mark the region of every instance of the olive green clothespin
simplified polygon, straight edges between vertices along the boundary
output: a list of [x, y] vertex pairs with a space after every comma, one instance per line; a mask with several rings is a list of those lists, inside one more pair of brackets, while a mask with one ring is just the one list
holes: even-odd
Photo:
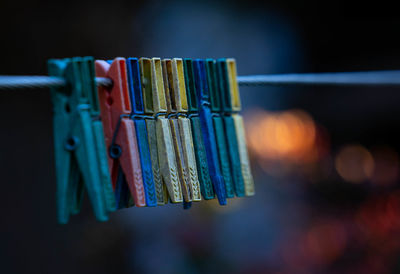
[[183, 67], [183, 60], [179, 58], [171, 59], [167, 59], [163, 60], [163, 66], [164, 82], [167, 101], [167, 109], [175, 150], [175, 154], [177, 158], [177, 164], [181, 182], [182, 190], [185, 202], [200, 201], [201, 199], [200, 187], [198, 179], [196, 162], [194, 152], [191, 129], [190, 121], [187, 117], [188, 107], [187, 101]]
[[[166, 117], [167, 105], [164, 88], [162, 67], [160, 58], [139, 58], [140, 66], [142, 77], [142, 85], [144, 97], [145, 110], [146, 114], [152, 115], [155, 119], [146, 119], [146, 123], [148, 131], [150, 149], [152, 162], [155, 181], [156, 186], [157, 198], [160, 204], [167, 202], [167, 196], [165, 192], [161, 192], [160, 180], [157, 180], [157, 173], [159, 174], [162, 182], [166, 185], [170, 199], [174, 203], [183, 202], [181, 186], [179, 179], [175, 153], [169, 123]], [[159, 172], [157, 169], [159, 166]]]

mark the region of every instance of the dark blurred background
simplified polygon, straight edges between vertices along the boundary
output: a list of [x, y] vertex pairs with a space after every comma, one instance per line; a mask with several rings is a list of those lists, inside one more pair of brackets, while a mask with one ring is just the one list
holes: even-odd
[[[219, 207], [215, 201], [196, 203], [191, 210], [183, 211], [181, 205], [170, 205], [157, 208], [130, 208], [112, 214], [109, 222], [101, 223], [95, 221], [87, 198], [81, 214], [72, 218], [69, 224], [64, 226], [56, 224], [54, 161], [52, 135], [52, 112], [49, 91], [5, 91], [0, 93], [0, 152], [1, 192], [0, 259], [1, 273], [294, 273], [400, 273], [400, 241], [399, 141], [400, 99], [399, 91], [393, 88], [263, 87], [241, 87], [241, 95], [257, 195], [251, 198], [231, 199], [227, 207]], [[98, 58], [131, 57], [236, 57], [239, 75], [275, 73], [379, 70], [400, 69], [400, 19], [394, 8], [381, 1], [373, 5], [283, 0], [264, 3], [250, 0], [210, 1], [74, 1], [56, 1], [0, 0], [1, 51], [3, 55], [0, 68], [0, 75], [46, 75], [46, 59], [89, 55]]]

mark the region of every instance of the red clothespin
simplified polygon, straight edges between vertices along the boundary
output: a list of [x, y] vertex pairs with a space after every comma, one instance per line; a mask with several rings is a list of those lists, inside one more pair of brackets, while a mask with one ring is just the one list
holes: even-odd
[[131, 110], [131, 106], [129, 98], [129, 91], [127, 79], [126, 62], [124, 58], [117, 58], [110, 64], [105, 61], [97, 60], [95, 65], [97, 77], [107, 77], [113, 80], [113, 85], [111, 88], [101, 87], [98, 88], [101, 112], [101, 116], [103, 123], [106, 142], [109, 152], [109, 166], [114, 188], [115, 188], [120, 169], [124, 174], [136, 206], [141, 207], [146, 206], [144, 189], [141, 170], [140, 157], [138, 149], [134, 122], [130, 118]]

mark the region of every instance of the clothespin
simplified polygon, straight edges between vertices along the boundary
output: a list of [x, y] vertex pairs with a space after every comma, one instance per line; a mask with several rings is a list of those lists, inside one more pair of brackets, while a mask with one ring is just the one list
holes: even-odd
[[[118, 210], [126, 207], [130, 207], [134, 205], [134, 203], [130, 194], [130, 192], [128, 184], [125, 176], [122, 170], [121, 165], [120, 167], [119, 165], [117, 174], [118, 173], [116, 181], [113, 181], [114, 188], [117, 206]], [[110, 66], [113, 62], [113, 60], [106, 60], [106, 61]]]
[[211, 178], [214, 188], [214, 190], [221, 205], [226, 205], [226, 193], [224, 180], [221, 172], [215, 134], [213, 124], [212, 115], [210, 107], [210, 96], [208, 87], [206, 70], [204, 61], [200, 59], [196, 59], [193, 63], [194, 67], [195, 82], [199, 108], [199, 115], [201, 123], [201, 129], [205, 147], [206, 149], [207, 161]]
[[106, 143], [109, 150], [109, 166], [114, 187], [117, 187], [118, 178], [122, 177], [121, 172], [125, 177], [135, 205], [139, 207], [146, 206], [145, 193], [143, 184], [139, 150], [136, 138], [136, 132], [134, 122], [129, 118], [132, 111], [130, 100], [127, 77], [126, 62], [124, 58], [116, 58], [111, 64], [100, 60], [96, 60], [96, 77], [109, 77], [113, 82], [112, 88], [98, 87], [102, 120], [103, 120]]
[[[122, 170], [121, 165], [120, 167], [119, 165], [117, 174], [118, 173], [116, 181], [113, 183], [115, 191], [115, 195], [118, 209], [134, 206], [134, 203], [130, 194], [130, 192], [128, 184], [125, 176]], [[112, 58], [111, 60], [106, 60], [106, 61], [110, 66], [113, 62]]]
[[145, 113], [154, 117], [154, 120], [147, 119], [146, 122], [149, 138], [150, 150], [153, 151], [152, 158], [155, 151], [154, 146], [154, 138], [156, 138], [157, 150], [157, 156], [159, 163], [162, 182], [166, 185], [170, 199], [174, 203], [183, 202], [181, 184], [179, 179], [175, 153], [173, 145], [172, 136], [168, 120], [166, 117], [167, 108], [163, 78], [162, 66], [160, 58], [140, 58], [139, 62], [142, 79], [142, 88], [144, 96], [144, 105]]
[[141, 85], [139, 63], [137, 58], [127, 58], [127, 70], [128, 76], [129, 94], [132, 110], [131, 118], [134, 122], [136, 131], [136, 138], [139, 150], [142, 173], [147, 206], [157, 206], [157, 200], [155, 186], [153, 176], [152, 164], [148, 139], [148, 136], [144, 113], [143, 97]]
[[239, 152], [238, 138], [237, 138], [234, 120], [232, 117], [233, 110], [232, 109], [231, 97], [229, 87], [229, 83], [227, 71], [226, 63], [225, 59], [220, 59], [217, 61], [218, 87], [220, 97], [221, 107], [220, 111], [223, 118], [224, 123], [224, 127], [227, 138], [227, 143], [229, 154], [229, 160], [231, 167], [233, 183], [236, 196], [241, 197], [245, 195], [244, 190], [244, 184], [240, 159]]
[[[224, 111], [227, 115], [224, 119], [227, 132], [231, 132], [235, 131], [236, 138], [229, 138], [228, 143], [231, 154], [231, 158], [234, 165], [238, 162], [235, 158], [239, 157], [242, 176], [244, 185], [244, 193], [247, 197], [255, 194], [254, 185], [254, 181], [251, 172], [247, 149], [244, 128], [243, 120], [242, 116], [238, 113], [241, 109], [240, 95], [237, 80], [236, 63], [234, 59], [230, 58], [228, 59], [218, 59], [218, 67], [220, 79], [220, 87], [223, 92]], [[237, 196], [242, 196], [243, 191], [240, 182], [239, 174], [235, 174], [234, 178], [239, 180], [235, 182], [235, 188]], [[232, 166], [235, 171], [239, 170], [237, 166]]]
[[51, 92], [54, 109], [54, 136], [56, 165], [58, 222], [64, 224], [68, 222], [70, 214], [75, 214], [79, 212], [83, 191], [83, 184], [87, 190], [97, 219], [101, 221], [108, 220], [107, 211], [115, 211], [115, 202], [107, 166], [104, 162], [106, 156], [103, 134], [102, 123], [98, 118], [99, 114], [98, 103], [94, 73], [93, 58], [89, 57], [81, 58], [77, 57], [72, 59], [55, 60], [53, 59], [48, 62], [49, 75], [66, 78], [68, 85], [64, 87], [52, 88]]
[[162, 61], [163, 69], [165, 92], [166, 92], [167, 112], [170, 124], [173, 140], [178, 169], [178, 173], [180, 178], [183, 195], [185, 202], [197, 201], [201, 201], [201, 195], [197, 172], [197, 168], [193, 145], [191, 127], [190, 121], [187, 117], [188, 108], [184, 76], [183, 60], [179, 58], [175, 58], [173, 59], [165, 59]]
[[219, 157], [219, 161], [221, 166], [221, 172], [223, 176], [225, 184], [226, 193], [226, 197], [230, 198], [234, 197], [234, 187], [232, 178], [231, 173], [230, 161], [228, 152], [227, 147], [227, 139], [231, 136], [225, 136], [225, 131], [223, 121], [221, 114], [222, 109], [217, 74], [217, 69], [215, 60], [211, 59], [206, 59], [206, 68], [209, 91], [210, 95], [211, 109], [212, 113], [212, 117], [215, 133]]
[[200, 119], [198, 115], [198, 108], [194, 75], [193, 68], [193, 61], [189, 58], [184, 58], [184, 65], [185, 83], [188, 107], [189, 118], [191, 122], [192, 135], [197, 167], [199, 181], [200, 183], [201, 193], [204, 199], [208, 200], [210, 199], [214, 199], [215, 195], [214, 193], [207, 162], [207, 157], [205, 148], [202, 136]]

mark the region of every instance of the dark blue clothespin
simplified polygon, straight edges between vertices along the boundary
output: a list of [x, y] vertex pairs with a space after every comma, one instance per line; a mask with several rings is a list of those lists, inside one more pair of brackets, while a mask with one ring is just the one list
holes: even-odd
[[142, 170], [144, 189], [145, 189], [146, 201], [147, 206], [157, 206], [157, 201], [153, 176], [152, 169], [152, 165], [149, 146], [147, 129], [145, 120], [144, 111], [143, 96], [141, 87], [139, 62], [137, 58], [127, 58], [127, 65], [128, 79], [130, 102], [131, 100], [132, 113], [131, 117], [135, 124], [137, 141], [139, 149]]
[[211, 179], [213, 183], [214, 189], [220, 204], [221, 205], [226, 205], [226, 193], [224, 180], [221, 172], [217, 147], [216, 138], [214, 130], [211, 110], [210, 101], [210, 97], [207, 79], [206, 69], [204, 60], [197, 59], [193, 62], [194, 68], [195, 80], [199, 109], [199, 113], [201, 124], [202, 134], [206, 150], [207, 158]]

